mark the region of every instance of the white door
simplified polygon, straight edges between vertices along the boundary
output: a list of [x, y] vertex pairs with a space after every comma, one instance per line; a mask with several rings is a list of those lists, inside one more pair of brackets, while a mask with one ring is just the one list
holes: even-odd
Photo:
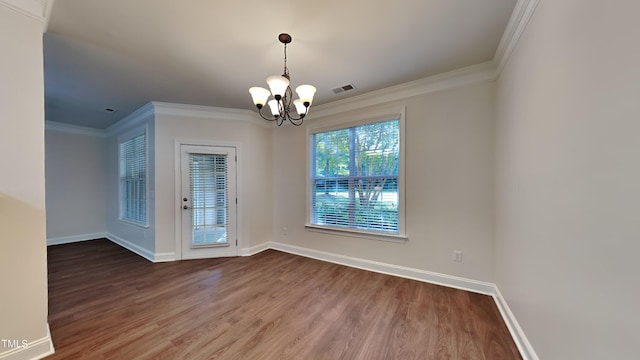
[[185, 145], [181, 145], [181, 197], [182, 225], [181, 233], [182, 259], [207, 258], [216, 257], [237, 256], [236, 217], [236, 152], [234, 147], [224, 147]]

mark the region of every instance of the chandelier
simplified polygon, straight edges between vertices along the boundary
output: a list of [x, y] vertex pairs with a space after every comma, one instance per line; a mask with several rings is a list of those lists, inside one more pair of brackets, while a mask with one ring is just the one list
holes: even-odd
[[[296, 89], [299, 99], [293, 100], [293, 94], [290, 85], [290, 78], [289, 71], [287, 67], [287, 46], [292, 40], [291, 35], [282, 32], [278, 37], [279, 41], [284, 45], [284, 73], [281, 75], [273, 75], [268, 77], [266, 81], [271, 91], [261, 87], [251, 87], [249, 91], [261, 117], [266, 120], [275, 121], [279, 127], [287, 120], [297, 126], [302, 125], [303, 119], [307, 115], [316, 90], [315, 86], [309, 85], [300, 85]], [[271, 111], [272, 117], [264, 117], [262, 110], [265, 104], [268, 104]], [[272, 94], [275, 99], [267, 101]]]

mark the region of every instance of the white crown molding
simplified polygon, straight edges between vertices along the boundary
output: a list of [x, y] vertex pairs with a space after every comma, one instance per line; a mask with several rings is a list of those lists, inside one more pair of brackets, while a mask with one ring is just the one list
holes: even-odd
[[264, 121], [253, 111], [235, 109], [193, 105], [156, 102], [149, 102], [124, 118], [115, 123], [104, 130], [50, 121], [45, 121], [46, 130], [75, 134], [105, 138], [124, 132], [129, 129], [151, 119], [156, 115], [192, 117], [202, 118], [216, 120], [241, 121], [248, 122], [254, 125], [265, 127], [271, 127], [271, 124]]
[[496, 67], [496, 72], [498, 76], [502, 71], [520, 39], [534, 12], [540, 0], [518, 0], [510, 18], [494, 56], [493, 61]]
[[[310, 121], [314, 119], [337, 114], [344, 112], [427, 94], [483, 82], [489, 82], [497, 79], [507, 62], [535, 11], [540, 0], [518, 0], [492, 60], [482, 63], [398, 85], [339, 100], [315, 106], [305, 120]], [[195, 117], [216, 120], [245, 121], [255, 125], [267, 128], [274, 128], [273, 124], [262, 119], [255, 111], [205, 106], [167, 103], [159, 102], [150, 102], [105, 130], [106, 137], [135, 125], [137, 121], [146, 120], [148, 116], [161, 115]], [[47, 21], [54, 0], [0, 0], [0, 3], [16, 10]], [[31, 6], [17, 6], [22, 1]]]
[[45, 24], [48, 22], [48, 16], [50, 12], [52, 6], [53, 0], [0, 0], [0, 4], [29, 17], [37, 20]]
[[308, 120], [337, 114], [343, 112], [380, 104], [409, 98], [477, 83], [493, 81], [497, 79], [522, 35], [540, 0], [518, 0], [492, 60], [452, 71], [390, 87], [316, 106], [311, 110]]
[[315, 118], [333, 115], [343, 112], [394, 101], [400, 100], [468, 85], [495, 80], [497, 76], [494, 63], [491, 61], [479, 64], [398, 85], [343, 99], [320, 105], [314, 108], [310, 113], [310, 118]]
[[55, 0], [41, 0], [45, 3], [44, 14], [43, 12], [44, 19], [44, 23], [43, 32], [47, 32], [48, 30], [49, 23], [54, 3]]
[[154, 107], [152, 102], [149, 102], [117, 122], [113, 124], [104, 130], [107, 137], [108, 137], [124, 132], [129, 129], [144, 122], [153, 118], [154, 112]]
[[45, 121], [45, 130], [50, 131], [89, 136], [102, 138], [106, 138], [106, 134], [104, 130], [62, 123], [50, 121]]
[[248, 110], [216, 107], [196, 105], [158, 102], [151, 102], [157, 115], [192, 117], [216, 120], [241, 121], [246, 122], [263, 127], [270, 127], [268, 123], [261, 119], [255, 112]]

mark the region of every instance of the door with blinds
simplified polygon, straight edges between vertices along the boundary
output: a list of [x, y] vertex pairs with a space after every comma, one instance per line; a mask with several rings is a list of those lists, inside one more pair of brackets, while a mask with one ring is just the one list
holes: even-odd
[[181, 233], [182, 259], [209, 258], [214, 257], [237, 256], [236, 217], [236, 149], [232, 147], [224, 147], [185, 145], [181, 145], [181, 199], [182, 225]]

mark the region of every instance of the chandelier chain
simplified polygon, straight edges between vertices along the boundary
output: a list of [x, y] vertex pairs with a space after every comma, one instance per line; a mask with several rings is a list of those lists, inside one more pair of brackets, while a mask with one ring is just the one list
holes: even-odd
[[287, 45], [285, 42], [284, 47], [284, 75], [288, 75], [289, 74], [287, 66]]

